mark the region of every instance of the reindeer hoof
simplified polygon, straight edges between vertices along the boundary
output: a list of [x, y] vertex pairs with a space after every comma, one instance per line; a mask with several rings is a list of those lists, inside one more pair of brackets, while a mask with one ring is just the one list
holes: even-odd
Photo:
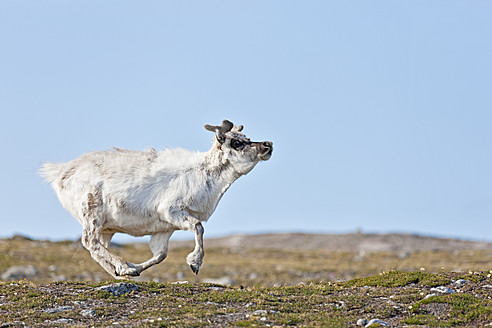
[[200, 267], [201, 266], [195, 265], [190, 265], [191, 270], [197, 275], [198, 275]]
[[119, 270], [116, 271], [116, 275], [119, 276], [139, 276], [140, 274], [138, 270], [133, 265], [129, 263], [126, 267], [120, 267]]

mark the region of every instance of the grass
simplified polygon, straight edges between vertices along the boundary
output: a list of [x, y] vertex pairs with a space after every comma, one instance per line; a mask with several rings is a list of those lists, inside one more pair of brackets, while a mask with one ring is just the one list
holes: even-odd
[[[492, 322], [492, 299], [486, 286], [492, 284], [489, 271], [471, 274], [407, 272], [392, 271], [363, 278], [341, 282], [315, 283], [305, 285], [270, 287], [251, 286], [246, 288], [197, 283], [181, 284], [138, 282], [139, 290], [118, 297], [95, 288], [111, 282], [92, 283], [68, 282], [39, 285], [24, 281], [14, 283], [0, 282], [0, 323], [22, 323], [33, 327], [49, 325], [60, 319], [69, 319], [72, 326], [111, 326], [116, 322], [124, 326], [175, 327], [227, 327], [231, 326], [246, 327], [269, 326], [345, 327], [354, 326], [358, 319], [378, 318], [393, 325], [406, 325], [436, 327], [472, 327], [483, 326]], [[452, 287], [452, 281], [469, 277], [468, 292], [460, 292], [424, 298], [437, 283], [443, 282]], [[69, 310], [49, 314], [46, 309], [69, 306]], [[81, 314], [83, 309], [95, 309], [95, 316], [87, 318]]]
[[[0, 325], [27, 325], [32, 327], [59, 326], [85, 327], [90, 326], [104, 327], [121, 325], [131, 327], [262, 327], [266, 326], [307, 327], [354, 327], [358, 319], [380, 319], [394, 326], [457, 327], [481, 327], [492, 323], [492, 287], [491, 273], [492, 252], [484, 250], [412, 252], [403, 256], [395, 252], [378, 252], [361, 255], [356, 253], [319, 250], [288, 250], [207, 248], [207, 254], [199, 276], [194, 276], [184, 260], [191, 248], [172, 248], [165, 262], [145, 271], [140, 281], [130, 281], [139, 285], [139, 290], [119, 296], [96, 288], [114, 282], [78, 243], [68, 241], [56, 243], [18, 239], [0, 240], [0, 274], [13, 265], [33, 264], [40, 272], [31, 280], [0, 282]], [[138, 244], [112, 248], [114, 252], [133, 262], [139, 262], [151, 256], [147, 246]], [[435, 286], [446, 286], [458, 291], [453, 294], [438, 295], [425, 298]], [[204, 278], [217, 278], [227, 276], [234, 282], [230, 287], [203, 282]], [[452, 283], [459, 278], [469, 281], [460, 290]], [[67, 310], [51, 313], [45, 310], [69, 306]], [[88, 309], [96, 311], [94, 316], [82, 315]], [[189, 283], [177, 284], [169, 283], [178, 280], [187, 280]], [[71, 321], [59, 323], [63, 318]], [[67, 280], [55, 282], [61, 277]]]
[[[229, 277], [235, 286], [275, 286], [326, 281], [349, 280], [378, 274], [382, 271], [419, 271], [422, 267], [427, 270], [420, 276], [413, 276], [409, 279], [425, 279], [425, 272], [470, 271], [488, 271], [492, 262], [492, 252], [488, 250], [432, 251], [410, 252], [402, 258], [400, 252], [375, 252], [362, 255], [355, 252], [340, 252], [316, 249], [299, 251], [293, 250], [251, 249], [246, 250], [206, 247], [206, 255], [199, 276], [194, 276], [185, 261], [186, 255], [193, 249], [181, 248], [171, 248], [166, 261], [145, 271], [140, 278], [146, 281], [164, 282], [168, 281], [185, 280], [192, 282], [201, 282], [206, 278]], [[84, 281], [100, 281], [112, 279], [97, 263], [92, 260], [88, 252], [77, 242], [68, 241], [60, 242], [32, 241], [19, 238], [0, 241], [0, 274], [11, 266], [32, 264], [39, 270], [39, 274], [30, 279], [39, 283], [47, 283], [57, 280]], [[113, 247], [112, 251], [132, 262], [142, 262], [152, 256], [146, 244], [130, 244], [119, 247]]]

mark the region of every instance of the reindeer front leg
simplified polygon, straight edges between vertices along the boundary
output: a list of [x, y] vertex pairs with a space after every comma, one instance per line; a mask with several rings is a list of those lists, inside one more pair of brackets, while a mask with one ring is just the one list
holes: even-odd
[[203, 260], [204, 254], [203, 239], [204, 229], [200, 221], [185, 211], [175, 212], [170, 214], [170, 222], [180, 230], [191, 231], [195, 232], [195, 247], [193, 251], [187, 256], [186, 260], [192, 271], [196, 274], [198, 274], [200, 268]]
[[204, 229], [201, 223], [199, 222], [194, 225], [195, 241], [195, 247], [194, 251], [187, 256], [187, 262], [190, 266], [191, 269], [197, 276], [204, 256], [203, 237]]
[[166, 258], [168, 251], [168, 245], [169, 239], [175, 230], [171, 230], [165, 232], [159, 233], [152, 235], [150, 242], [150, 248], [153, 254], [152, 258], [146, 261], [139, 264], [134, 265], [138, 273], [140, 273], [148, 268], [161, 262]]

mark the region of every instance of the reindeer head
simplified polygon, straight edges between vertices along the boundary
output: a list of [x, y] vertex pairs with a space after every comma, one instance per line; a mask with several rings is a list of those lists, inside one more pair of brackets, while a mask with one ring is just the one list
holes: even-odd
[[206, 130], [214, 132], [217, 146], [223, 154], [223, 159], [230, 162], [238, 173], [245, 174], [249, 172], [259, 161], [265, 161], [271, 158], [273, 147], [273, 143], [270, 141], [258, 142], [253, 142], [243, 134], [241, 132], [243, 128], [243, 125], [236, 126], [231, 122], [225, 119], [220, 126], [214, 126], [207, 124], [204, 126]]

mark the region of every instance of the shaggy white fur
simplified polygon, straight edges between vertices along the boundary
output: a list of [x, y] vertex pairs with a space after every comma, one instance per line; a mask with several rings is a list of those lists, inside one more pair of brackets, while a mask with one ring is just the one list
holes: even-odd
[[[177, 149], [138, 151], [118, 149], [88, 153], [66, 163], [45, 163], [39, 173], [51, 184], [64, 208], [68, 210], [83, 226], [82, 243], [90, 252], [92, 257], [110, 274], [116, 277], [125, 276], [137, 276], [144, 270], [164, 260], [167, 255], [169, 237], [177, 230], [186, 230], [195, 232], [195, 250], [187, 256], [187, 262], [194, 273], [198, 274], [204, 255], [202, 221], [207, 221], [214, 211], [223, 194], [237, 178], [249, 172], [261, 160], [269, 160], [274, 147], [271, 142], [252, 142], [241, 132], [243, 126], [235, 126], [225, 119], [221, 126], [204, 125], [206, 129], [216, 133], [211, 150], [203, 153]], [[110, 252], [107, 248], [112, 237], [117, 232], [136, 236], [151, 235], [150, 246], [153, 255], [151, 259], [139, 264], [128, 263], [122, 258]]]

